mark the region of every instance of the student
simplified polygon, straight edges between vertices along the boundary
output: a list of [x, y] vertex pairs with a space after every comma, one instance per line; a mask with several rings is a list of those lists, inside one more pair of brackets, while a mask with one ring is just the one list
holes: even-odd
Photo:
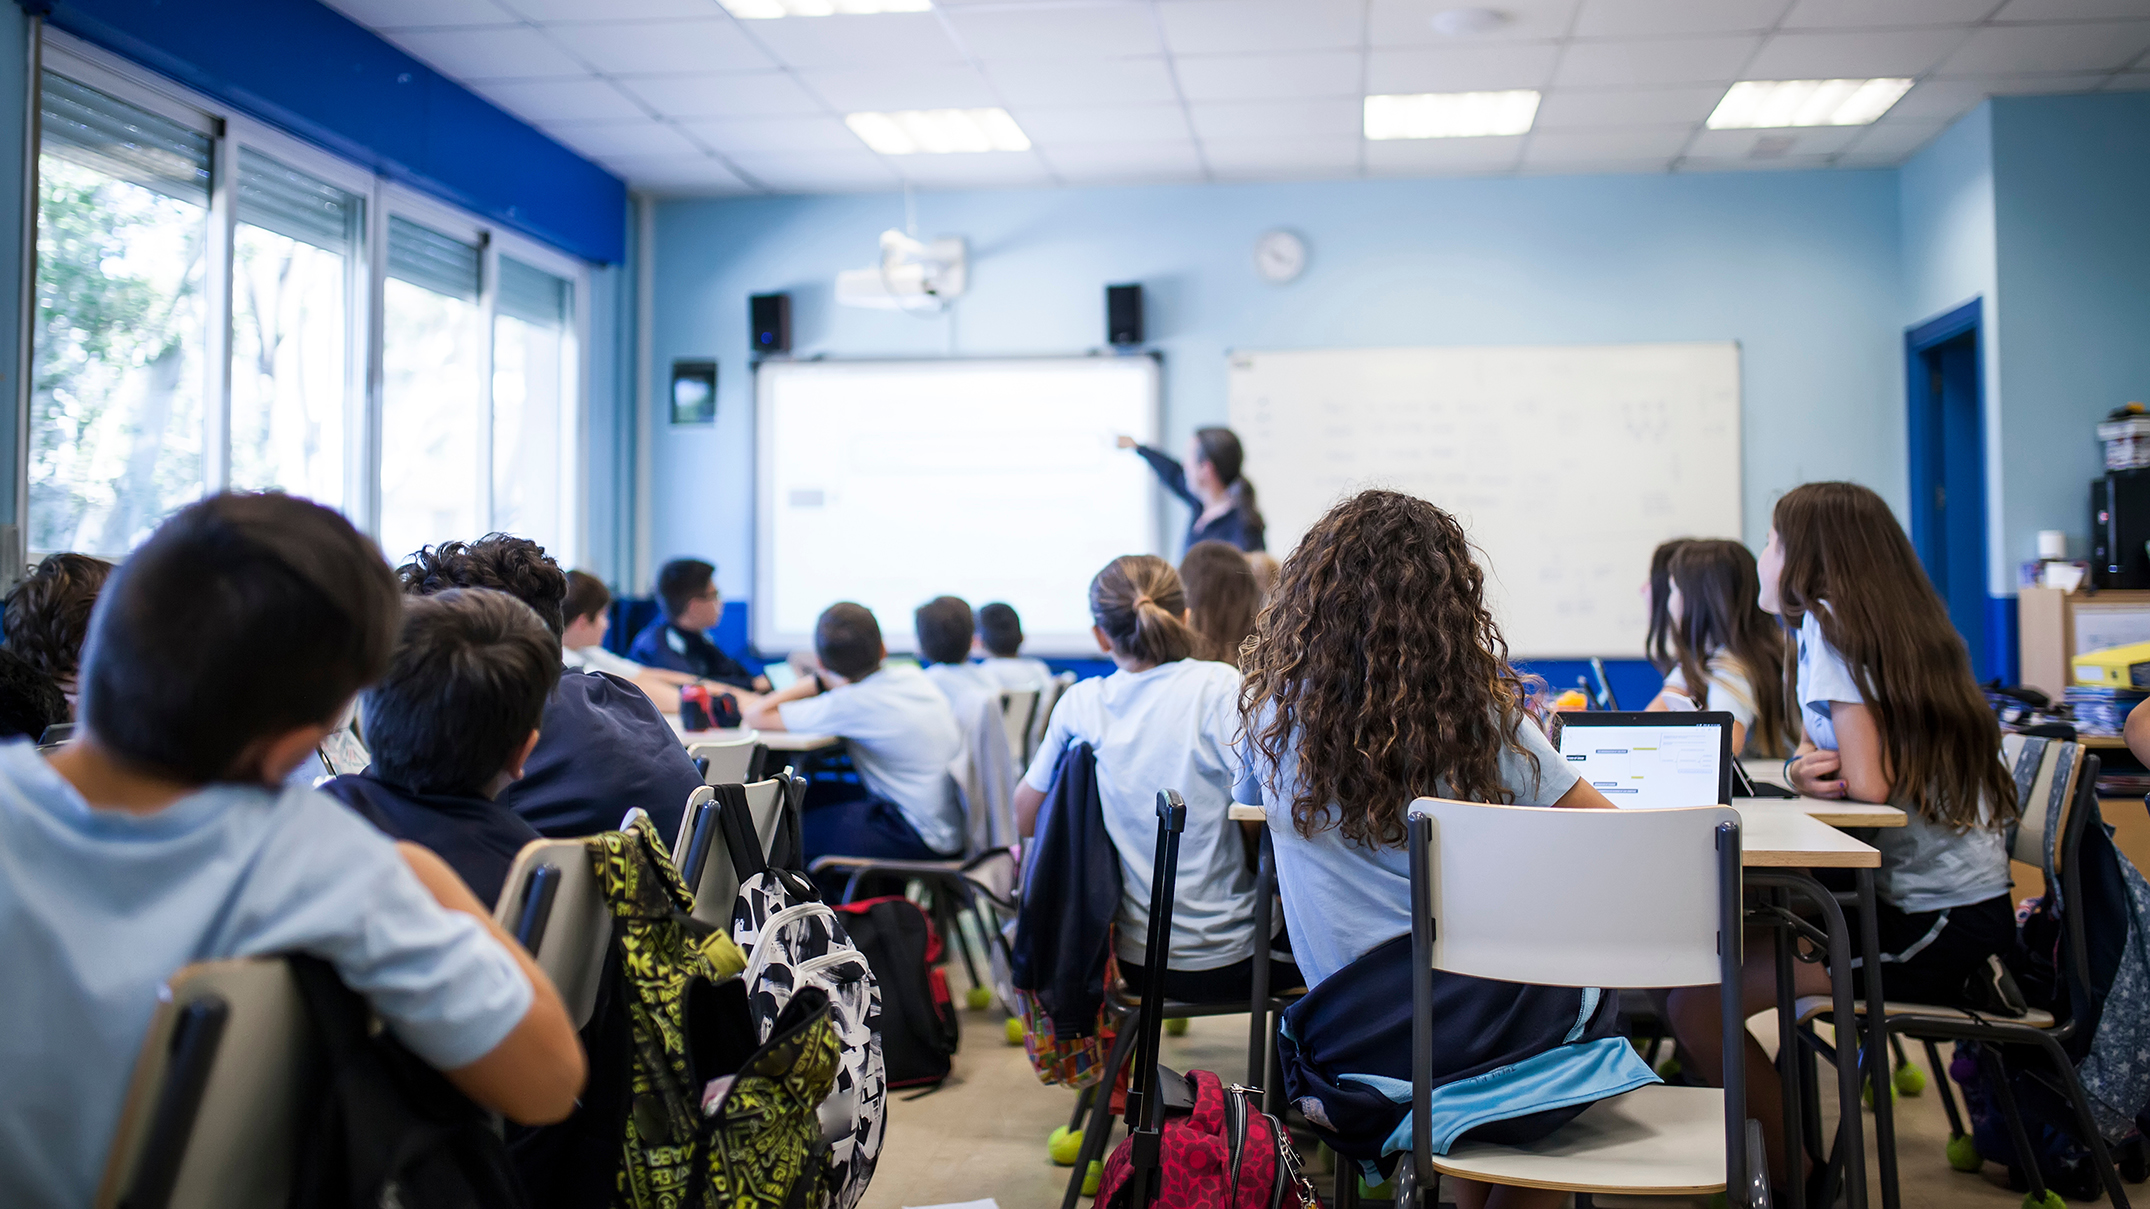
[[[629, 682], [601, 673], [561, 669], [539, 725], [540, 739], [525, 764], [523, 777], [504, 788], [497, 799], [546, 837], [573, 838], [616, 829], [629, 809], [640, 807], [651, 816], [662, 836], [676, 835], [687, 799], [703, 781], [677, 736], [646, 695]], [[419, 550], [397, 573], [407, 595], [427, 596], [452, 588], [487, 588], [508, 593], [535, 611], [555, 636], [562, 632], [566, 576], [540, 546], [527, 539], [496, 533], [472, 542], [449, 542]]]
[[9, 1023], [0, 1056], [0, 1203], [15, 1209], [71, 1209], [92, 1203], [138, 1053], [165, 980], [187, 963], [302, 952], [327, 960], [403, 1042], [475, 1101], [524, 1124], [563, 1120], [583, 1086], [583, 1052], [556, 990], [446, 865], [419, 846], [395, 844], [344, 807], [311, 789], [278, 786], [388, 663], [399, 610], [394, 578], [371, 542], [330, 509], [278, 494], [218, 494], [184, 508], [160, 526], [113, 577], [94, 614], [82, 666], [81, 735], [48, 759], [26, 744], [0, 745], [0, 1011]]
[[1247, 556], [1235, 547], [1220, 541], [1202, 541], [1189, 548], [1178, 571], [1185, 588], [1190, 623], [1197, 637], [1196, 658], [1239, 666], [1241, 644], [1253, 630], [1262, 601], [1262, 594]]
[[321, 787], [392, 837], [417, 843], [442, 857], [485, 905], [494, 906], [520, 849], [540, 836], [526, 821], [496, 801], [502, 789], [519, 778], [539, 736], [539, 724], [554, 683], [559, 641], [529, 607], [504, 593], [481, 589], [451, 589], [405, 603], [398, 643], [386, 674], [361, 696], [361, 715], [373, 762], [362, 774], [338, 776]]
[[767, 678], [753, 673], [719, 648], [706, 634], [721, 620], [721, 595], [714, 581], [715, 566], [701, 560], [686, 558], [669, 561], [660, 570], [656, 585], [661, 613], [636, 637], [630, 647], [629, 657], [645, 666], [682, 672], [742, 689], [765, 692], [771, 687]]
[[1730, 713], [1734, 719], [1732, 747], [1740, 755], [1779, 757], [1789, 754], [1798, 741], [1797, 724], [1786, 707], [1784, 689], [1785, 635], [1775, 619], [1761, 609], [1755, 558], [1742, 543], [1726, 540], [1695, 540], [1682, 543], [1671, 557], [1665, 607], [1674, 666], [1666, 672], [1662, 691], [1646, 709], [1653, 711], [1702, 709]]
[[808, 863], [825, 854], [900, 859], [941, 859], [959, 854], [964, 846], [963, 820], [951, 768], [963, 749], [959, 729], [947, 700], [919, 669], [900, 664], [883, 666], [887, 653], [876, 618], [861, 605], [843, 601], [823, 611], [816, 623], [815, 641], [820, 670], [755, 703], [746, 720], [755, 728], [841, 735], [867, 792], [863, 797], [842, 801], [809, 801], [801, 837]]
[[959, 598], [943, 595], [914, 611], [914, 623], [919, 650], [926, 676], [947, 699], [960, 726], [968, 728], [990, 701], [997, 710], [1001, 684], [982, 666], [969, 662], [975, 618], [969, 605]]
[[89, 627], [92, 609], [113, 568], [113, 563], [78, 553], [57, 553], [46, 556], [28, 576], [7, 593], [0, 619], [0, 633], [4, 633], [5, 645], [58, 684], [72, 713], [76, 700], [76, 680], [82, 649]]
[[1645, 651], [1647, 659], [1662, 674], [1668, 673], [1676, 664], [1670, 645], [1670, 618], [1667, 610], [1670, 588], [1670, 568], [1673, 555], [1691, 539], [1677, 538], [1662, 543], [1653, 550], [1648, 579], [1641, 589], [1648, 614]]
[[680, 687], [699, 684], [713, 692], [734, 692], [733, 686], [665, 668], [650, 667], [612, 653], [601, 645], [610, 626], [609, 607], [612, 597], [602, 581], [584, 571], [567, 571], [568, 588], [563, 604], [562, 662], [570, 669], [604, 672], [630, 681], [645, 692], [663, 713], [678, 714]]
[[1265, 551], [1246, 552], [1247, 561], [1255, 578], [1261, 601], [1266, 602], [1274, 590], [1279, 571], [1279, 565], [1275, 557]]
[[[1759, 566], [1761, 607], [1798, 626], [1796, 695], [1806, 736], [1786, 768], [1792, 787], [1806, 796], [1896, 804], [1910, 816], [1905, 827], [1875, 829], [1866, 837], [1882, 854], [1876, 878], [1877, 926], [1889, 1000], [1975, 1007], [1971, 981], [2016, 940], [2004, 832], [2018, 812], [2013, 780], [2000, 757], [1999, 727], [1972, 674], [1967, 651], [1888, 505], [1870, 489], [1850, 483], [1826, 482], [1800, 486], [1779, 499]], [[1704, 1078], [1721, 1075], [1718, 988], [1675, 989], [1670, 996], [1670, 1021]], [[1775, 1173], [1785, 1174], [1776, 1069], [1751, 1039], [1746, 1056], [1750, 1110], [1763, 1124]], [[1744, 1009], [1751, 1014], [1775, 1006], [1774, 950], [1760, 940], [1749, 946]], [[1855, 995], [1864, 996], [1863, 970], [1837, 971], [1798, 962], [1798, 995], [1827, 995], [1835, 976], [1851, 976]], [[1848, 920], [1857, 936], [1857, 911], [1847, 904]]]
[[1045, 661], [1019, 655], [1024, 638], [1018, 613], [1011, 605], [995, 601], [976, 610], [976, 646], [985, 656], [979, 665], [1002, 689], [1042, 689], [1053, 675]]
[[1255, 489], [1242, 473], [1243, 448], [1235, 432], [1222, 426], [1197, 429], [1190, 441], [1187, 461], [1184, 465], [1159, 450], [1142, 445], [1129, 436], [1118, 437], [1119, 447], [1134, 450], [1149, 464], [1167, 490], [1193, 508], [1184, 548], [1205, 540], [1220, 540], [1244, 551], [1264, 550], [1265, 524], [1257, 504]]
[[25, 738], [36, 744], [50, 727], [68, 722], [71, 713], [66, 698], [50, 677], [11, 650], [0, 646], [0, 738]]
[[[1255, 889], [1238, 829], [1227, 818], [1237, 764], [1232, 751], [1240, 677], [1230, 666], [1193, 657], [1200, 637], [1186, 625], [1186, 593], [1170, 564], [1152, 555], [1129, 555], [1111, 561], [1090, 583], [1089, 598], [1096, 640], [1118, 669], [1109, 676], [1078, 681], [1060, 697], [1034, 762], [1015, 792], [1018, 833], [1030, 836], [1066, 748], [1091, 744], [1106, 828], [1120, 857], [1123, 893], [1116, 920], [1117, 954], [1124, 978], [1140, 986], [1152, 956], [1145, 951], [1157, 824], [1155, 801], [1161, 788], [1177, 789], [1187, 804], [1164, 990], [1170, 998], [1193, 1003], [1243, 999], [1250, 993], [1255, 947]], [[1297, 970], [1273, 970], [1273, 986], [1292, 986]]]
[[[1236, 800], [1264, 806], [1294, 952], [1312, 994], [1302, 1003], [1317, 1014], [1385, 972], [1408, 1005], [1411, 883], [1406, 845], [1408, 803], [1421, 796], [1540, 806], [1611, 808], [1601, 793], [1579, 779], [1523, 710], [1527, 681], [1508, 661], [1505, 641], [1484, 600], [1484, 576], [1460, 523], [1434, 505], [1401, 493], [1368, 490], [1331, 508], [1288, 557], [1244, 659], [1243, 765]], [[1485, 1055], [1489, 1080], [1515, 1061], [1561, 1052], [1536, 1064], [1563, 1095], [1581, 1089], [1593, 1100], [1651, 1079], [1646, 1069], [1617, 1069], [1618, 1082], [1589, 1074], [1585, 1047], [1574, 1047], [1574, 1069], [1563, 1067], [1566, 1040], [1586, 1018], [1601, 1029], [1618, 1008], [1560, 991], [1434, 973], [1436, 995], [1462, 1018], [1504, 1020], [1500, 1052]], [[1557, 1127], [1524, 1086], [1501, 1103], [1502, 1140], [1525, 1143]], [[1565, 1194], [1458, 1182], [1458, 1204], [1478, 1206], [1553, 1206]], [[1490, 1038], [1437, 1028], [1436, 1072], [1466, 1069]], [[1409, 1013], [1374, 1012], [1396, 1035], [1378, 1038], [1391, 1078], [1409, 1079]], [[1485, 853], [1483, 859], [1512, 861], [1520, 878], [1531, 875], [1527, 853]], [[1329, 1037], [1304, 1031], [1297, 1038], [1316, 1053]]]

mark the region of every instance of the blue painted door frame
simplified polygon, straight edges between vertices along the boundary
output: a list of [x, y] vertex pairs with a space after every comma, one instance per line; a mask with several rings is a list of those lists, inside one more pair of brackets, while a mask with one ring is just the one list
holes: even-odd
[[1982, 356], [1982, 302], [1977, 299], [1905, 332], [1911, 530], [1912, 542], [1967, 647], [1976, 676], [2014, 680], [2013, 599], [1989, 598]]

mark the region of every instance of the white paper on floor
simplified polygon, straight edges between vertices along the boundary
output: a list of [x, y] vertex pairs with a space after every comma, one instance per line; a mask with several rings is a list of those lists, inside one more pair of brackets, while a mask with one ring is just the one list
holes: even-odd
[[918, 1207], [906, 1206], [902, 1209], [999, 1209], [996, 1199], [991, 1198], [986, 1199], [932, 1206]]

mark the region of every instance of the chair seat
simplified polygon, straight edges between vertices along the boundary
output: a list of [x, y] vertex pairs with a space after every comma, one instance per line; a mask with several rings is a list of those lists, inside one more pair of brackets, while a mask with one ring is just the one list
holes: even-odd
[[1471, 1142], [1461, 1143], [1444, 1156], [1433, 1156], [1433, 1167], [1446, 1175], [1508, 1185], [1567, 1191], [1623, 1193], [1639, 1195], [1691, 1195], [1723, 1190], [1725, 1183], [1725, 1120], [1722, 1093], [1714, 1089], [1650, 1085], [1597, 1103], [1538, 1143], [1517, 1147]]
[[[1968, 1023], [1982, 1021], [2048, 1030], [2056, 1026], [2056, 1019], [2050, 1012], [2033, 1008], [2020, 1018], [1973, 1012], [1954, 1007], [1888, 1000], [1885, 1004], [1885, 1014], [1890, 1019], [1912, 1016], [1924, 1016]], [[1798, 1024], [1804, 1024], [1834, 1011], [1832, 997], [1816, 995], [1798, 998], [1795, 1003]], [[1863, 1016], [1868, 1010], [1864, 1000], [1854, 1000], [1854, 1011]]]

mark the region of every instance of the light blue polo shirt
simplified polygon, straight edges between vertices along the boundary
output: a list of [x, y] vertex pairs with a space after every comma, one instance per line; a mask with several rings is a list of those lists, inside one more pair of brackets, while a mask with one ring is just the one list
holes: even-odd
[[79, 1209], [92, 1201], [137, 1054], [166, 978], [188, 963], [257, 955], [303, 952], [327, 959], [411, 1049], [440, 1069], [464, 1066], [495, 1048], [527, 1013], [533, 991], [512, 957], [474, 919], [438, 906], [387, 838], [343, 805], [310, 789], [213, 785], [148, 816], [93, 809], [26, 742], [0, 746], [0, 1112], [0, 1204], [12, 1209]]

